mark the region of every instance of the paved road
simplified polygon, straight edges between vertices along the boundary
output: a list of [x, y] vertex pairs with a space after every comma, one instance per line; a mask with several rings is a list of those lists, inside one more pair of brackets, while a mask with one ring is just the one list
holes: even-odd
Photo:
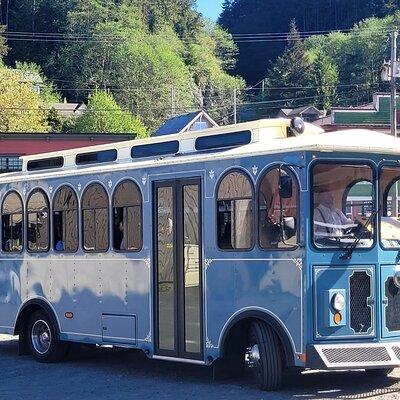
[[89, 400], [150, 399], [154, 400], [219, 399], [227, 400], [300, 399], [357, 399], [376, 398], [388, 400], [400, 400], [400, 370], [395, 371], [388, 379], [368, 379], [363, 372], [340, 373], [312, 372], [293, 375], [287, 378], [285, 387], [280, 393], [263, 393], [244, 380], [239, 382], [231, 381], [213, 381], [211, 369], [195, 366], [150, 360], [146, 359], [142, 353], [122, 350], [75, 348], [64, 363], [52, 365], [35, 363], [31, 357], [17, 357], [17, 341], [12, 337], [0, 335], [0, 399], [25, 400]]

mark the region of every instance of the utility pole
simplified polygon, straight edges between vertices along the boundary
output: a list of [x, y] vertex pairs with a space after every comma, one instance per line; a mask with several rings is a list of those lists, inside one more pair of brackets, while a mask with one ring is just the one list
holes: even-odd
[[176, 113], [175, 106], [175, 89], [173, 85], [171, 88], [171, 117], [174, 117]]
[[391, 121], [391, 134], [395, 137], [397, 137], [397, 98], [396, 81], [399, 71], [398, 71], [397, 48], [397, 43], [398, 31], [393, 31], [391, 34], [391, 72], [390, 76], [391, 86], [391, 109], [390, 113]]
[[237, 124], [237, 90], [235, 87], [234, 92], [234, 124]]

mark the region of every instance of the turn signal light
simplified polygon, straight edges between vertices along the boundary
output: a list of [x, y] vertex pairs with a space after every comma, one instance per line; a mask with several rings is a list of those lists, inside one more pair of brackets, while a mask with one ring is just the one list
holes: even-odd
[[342, 321], [342, 315], [339, 313], [335, 313], [334, 318], [334, 320], [335, 324], [339, 325]]
[[65, 312], [65, 317], [68, 319], [72, 319], [73, 317], [73, 313], [71, 312]]

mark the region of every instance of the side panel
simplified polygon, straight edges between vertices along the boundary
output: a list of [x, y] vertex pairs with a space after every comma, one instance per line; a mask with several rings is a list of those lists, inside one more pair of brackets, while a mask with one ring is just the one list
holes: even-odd
[[206, 259], [207, 305], [207, 347], [218, 348], [220, 344], [221, 334], [230, 319], [237, 314], [250, 310], [262, 311], [271, 316], [279, 322], [288, 335], [295, 352], [302, 353], [303, 348], [302, 333], [302, 259], [232, 259]]
[[4, 259], [0, 259], [0, 316], [1, 314], [0, 323], [0, 330], [5, 331], [14, 327], [15, 316], [21, 304], [21, 298], [23, 295], [24, 288], [20, 278], [22, 262], [20, 260]]

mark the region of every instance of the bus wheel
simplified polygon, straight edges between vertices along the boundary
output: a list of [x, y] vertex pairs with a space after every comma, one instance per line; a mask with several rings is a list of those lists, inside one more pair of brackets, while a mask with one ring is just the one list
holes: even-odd
[[279, 340], [275, 332], [266, 323], [259, 321], [255, 321], [250, 326], [248, 337], [248, 346], [245, 355], [245, 361], [246, 365], [251, 371], [257, 382], [260, 389], [267, 391], [272, 391], [277, 390], [281, 387], [283, 370], [281, 351], [279, 345]]
[[389, 368], [385, 369], [369, 369], [365, 370], [366, 374], [372, 377], [388, 377], [386, 376], [390, 374], [395, 370], [392, 368], [393, 369]]
[[31, 352], [33, 356], [38, 362], [49, 363], [61, 361], [66, 355], [68, 348], [68, 343], [60, 341], [53, 323], [47, 315], [47, 314], [42, 311], [36, 311], [30, 319], [28, 327], [28, 341]]

